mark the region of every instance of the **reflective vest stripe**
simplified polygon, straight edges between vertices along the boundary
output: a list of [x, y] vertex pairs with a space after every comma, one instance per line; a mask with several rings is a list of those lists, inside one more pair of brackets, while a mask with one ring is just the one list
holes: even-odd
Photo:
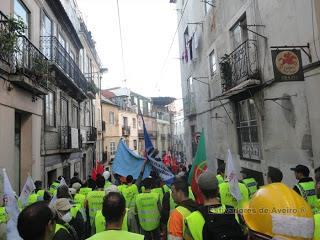
[[315, 183], [312, 181], [308, 182], [305, 182], [296, 184], [296, 185], [300, 192], [300, 194], [308, 203], [314, 212], [316, 212], [317, 211], [318, 199], [316, 195], [315, 188]]
[[248, 188], [250, 197], [252, 197], [253, 194], [258, 190], [257, 185], [258, 185], [254, 178], [246, 178], [248, 179], [243, 179], [242, 181], [245, 185]]

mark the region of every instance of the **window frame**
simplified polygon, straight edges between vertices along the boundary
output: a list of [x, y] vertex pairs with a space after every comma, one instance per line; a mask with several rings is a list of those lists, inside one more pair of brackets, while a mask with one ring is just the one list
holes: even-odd
[[31, 21], [31, 12], [27, 6], [24, 2], [25, 1], [19, 0], [14, 0], [13, 3], [13, 8], [14, 16], [17, 17], [17, 16], [23, 19], [21, 16], [17, 15], [15, 10], [16, 4], [17, 1], [26, 12], [27, 17], [26, 22], [23, 21], [26, 26], [25, 31], [25, 36], [28, 38], [30, 38], [31, 32], [31, 27], [30, 29]]
[[137, 126], [136, 121], [137, 123], [136, 119], [137, 118], [132, 118], [132, 121], [133, 129], [136, 129], [136, 124]]
[[[113, 111], [109, 111], [109, 119], [108, 123], [111, 125], [115, 125], [115, 113]], [[112, 121], [110, 120], [112, 119]], [[112, 115], [112, 118], [111, 117]]]
[[111, 155], [115, 155], [116, 151], [116, 147], [115, 142], [109, 142], [110, 154]]
[[[215, 74], [216, 76], [217, 70], [217, 59], [216, 54], [214, 48], [209, 55], [209, 63], [210, 71], [210, 75], [212, 78]], [[213, 69], [214, 67], [214, 71]]]
[[[56, 127], [56, 118], [55, 105], [56, 107], [55, 98], [56, 100], [55, 92], [51, 90], [48, 90], [48, 93], [45, 98], [45, 126], [48, 127]], [[50, 106], [48, 104], [48, 100], [51, 100], [46, 98], [51, 96], [49, 95], [52, 94], [52, 117], [54, 118], [49, 120], [50, 121], [48, 125], [48, 115], [51, 117], [50, 111], [49, 113], [46, 111], [51, 109], [46, 106]], [[51, 120], [53, 121], [53, 124], [51, 126]]]
[[[69, 126], [70, 122], [69, 121], [69, 103], [68, 99], [62, 96], [60, 98], [60, 126], [64, 127], [65, 126]], [[66, 125], [62, 125], [62, 109], [63, 101], [65, 101], [66, 105]]]
[[[236, 124], [238, 140], [239, 152], [240, 158], [251, 161], [260, 162], [261, 160], [261, 150], [259, 132], [258, 116], [255, 104], [253, 98], [247, 98], [249, 99], [244, 99], [235, 103], [236, 111], [236, 120], [237, 120]], [[244, 137], [248, 137], [248, 140], [244, 140]], [[250, 147], [251, 153], [248, 149]], [[243, 149], [246, 147], [247, 149]], [[245, 130], [246, 132], [242, 131]]]
[[[72, 108], [72, 112], [71, 116], [72, 118], [71, 124], [73, 128], [77, 128], [78, 130], [79, 126], [79, 108], [75, 105], [73, 103]], [[74, 111], [76, 108], [76, 121], [75, 123], [74, 115]]]

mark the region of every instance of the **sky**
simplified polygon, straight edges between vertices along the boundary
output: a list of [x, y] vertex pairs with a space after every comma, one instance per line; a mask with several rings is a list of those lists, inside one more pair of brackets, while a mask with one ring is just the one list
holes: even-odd
[[102, 89], [116, 87], [120, 86], [129, 88], [133, 91], [148, 97], [161, 96], [168, 96], [177, 98], [181, 98], [180, 69], [178, 42], [178, 36], [175, 37], [174, 44], [168, 57], [168, 52], [174, 36], [177, 26], [177, 13], [175, 4], [170, 4], [168, 0], [119, 0], [119, 4], [121, 23], [125, 65], [125, 72], [123, 69], [118, 19], [117, 0], [77, 0], [78, 5], [82, 13], [87, 26], [92, 33], [93, 37], [96, 42], [96, 47], [103, 67], [107, 67], [109, 71], [104, 75], [102, 83]]

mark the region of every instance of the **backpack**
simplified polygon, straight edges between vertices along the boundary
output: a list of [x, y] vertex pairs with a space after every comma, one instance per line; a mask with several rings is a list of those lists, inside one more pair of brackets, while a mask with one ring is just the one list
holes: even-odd
[[213, 213], [209, 213], [208, 208], [206, 207], [201, 208], [200, 211], [205, 220], [205, 223], [202, 232], [203, 240], [245, 240], [245, 237], [240, 225], [235, 218], [234, 208], [230, 206], [226, 206], [226, 211], [225, 209], [226, 214]]

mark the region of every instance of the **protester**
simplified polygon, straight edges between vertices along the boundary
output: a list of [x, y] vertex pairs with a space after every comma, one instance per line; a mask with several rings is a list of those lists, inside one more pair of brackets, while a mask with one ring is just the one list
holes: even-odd
[[204, 171], [200, 176], [198, 180], [198, 184], [202, 195], [203, 195], [204, 201], [203, 207], [186, 217], [185, 234], [185, 238], [188, 239], [191, 237], [195, 240], [224, 239], [244, 240], [245, 238], [241, 228], [237, 214], [235, 214], [235, 209], [231, 206], [220, 203], [218, 196], [219, 192], [219, 188], [218, 181], [215, 174], [210, 171]]
[[17, 226], [19, 234], [23, 240], [52, 240], [55, 234], [56, 222], [56, 216], [54, 212], [48, 207], [48, 203], [43, 201], [39, 201], [32, 204], [28, 206], [19, 214]]
[[224, 181], [225, 170], [225, 166], [224, 165], [219, 167], [218, 166], [217, 173], [216, 177], [217, 179], [219, 184], [223, 183]]
[[57, 212], [58, 218], [57, 222], [56, 223], [55, 234], [53, 240], [79, 240], [78, 235], [74, 228], [70, 225], [72, 218], [70, 210], [72, 207], [69, 201], [69, 199], [65, 198], [60, 198], [58, 199], [57, 199], [54, 207]]
[[249, 172], [242, 170], [244, 171], [241, 171], [243, 178], [241, 182], [245, 185], [248, 190], [249, 194], [249, 198], [251, 198], [258, 189], [258, 183], [256, 181], [253, 176], [251, 176]]
[[92, 175], [89, 175], [87, 181], [86, 180], [87, 184], [87, 187], [92, 189], [93, 191], [96, 187], [96, 181], [90, 176]]
[[249, 230], [249, 240], [272, 239], [286, 239], [295, 240], [302, 239], [309, 240], [313, 239], [314, 229], [314, 224], [312, 210], [305, 200], [294, 191], [282, 183], [273, 183], [260, 188], [250, 201], [248, 205], [243, 209], [243, 214], [244, 220]]
[[114, 192], [109, 192], [104, 198], [103, 202], [102, 213], [105, 218], [106, 222], [106, 231], [101, 232], [96, 234], [89, 238], [89, 240], [102, 240], [100, 239], [111, 240], [121, 239], [130, 240], [135, 240], [144, 239], [144, 236], [137, 234], [121, 230], [122, 225], [126, 210], [124, 197], [120, 193]]
[[80, 205], [76, 205], [72, 199], [69, 189], [66, 184], [58, 187], [57, 192], [57, 199], [68, 199], [68, 200], [71, 205], [70, 213], [72, 218], [70, 222], [68, 222], [75, 230], [77, 232], [79, 240], [85, 239], [86, 234], [85, 223], [85, 215], [83, 210], [82, 210]]
[[83, 196], [87, 196], [87, 194], [93, 190], [92, 188], [88, 187], [87, 181], [85, 181], [82, 185], [79, 191], [79, 193], [85, 195]]
[[103, 197], [104, 199], [105, 194], [104, 187], [105, 183], [105, 179], [102, 175], [98, 174], [96, 177], [96, 179], [97, 189], [88, 193], [86, 203], [85, 205], [88, 210], [89, 214], [89, 218], [90, 226], [93, 227], [93, 224], [95, 216], [97, 211], [102, 209]]
[[62, 179], [62, 176], [59, 176], [57, 180], [53, 181], [51, 185], [50, 184], [49, 192], [51, 196], [54, 196], [56, 193], [56, 191], [60, 184], [60, 180]]
[[152, 178], [145, 178], [144, 181], [145, 192], [141, 193], [136, 196], [136, 211], [138, 215], [139, 223], [141, 228], [141, 232], [146, 236], [146, 240], [153, 239], [160, 239], [160, 214], [161, 206], [158, 194], [153, 193], [151, 192], [152, 184]]
[[122, 189], [122, 193], [126, 201], [126, 207], [129, 208], [134, 209], [135, 205], [135, 199], [137, 194], [139, 194], [138, 188], [133, 182], [133, 177], [132, 175], [128, 175], [126, 178], [127, 187]]
[[80, 183], [81, 184], [82, 183], [79, 177], [79, 173], [78, 172], [74, 172], [74, 176], [71, 178], [70, 183], [70, 187], [75, 183]]
[[309, 177], [310, 172], [308, 168], [309, 167], [307, 167], [303, 165], [298, 165], [294, 168], [291, 168], [292, 171], [294, 171], [296, 179], [298, 180], [298, 182], [294, 187], [293, 189], [305, 199], [308, 203], [314, 212], [317, 210], [318, 199], [317, 198], [315, 191], [316, 186], [315, 183], [311, 177]]
[[104, 188], [106, 189], [107, 188], [111, 185], [112, 185], [110, 178], [111, 180], [111, 175], [109, 171], [105, 171], [103, 172], [103, 176], [105, 179], [105, 184]]
[[267, 179], [268, 183], [269, 184], [279, 182], [281, 182], [283, 178], [283, 174], [280, 169], [273, 167], [269, 166], [271, 167], [268, 167]]
[[84, 194], [80, 194], [79, 192], [81, 188], [81, 184], [77, 182], [72, 185], [72, 189], [76, 190], [75, 191], [75, 193], [73, 199], [76, 205], [77, 204], [79, 204], [84, 210], [84, 206], [86, 197]]
[[243, 207], [243, 205], [249, 201], [249, 192], [247, 188], [244, 184], [240, 182], [238, 183], [241, 196], [241, 200], [239, 201], [237, 201], [231, 193], [230, 190], [230, 186], [229, 182], [226, 182], [226, 181], [220, 184], [219, 183], [219, 188], [221, 203], [227, 205], [231, 206], [237, 209], [239, 209]]
[[189, 198], [189, 192], [188, 185], [184, 177], [176, 177], [172, 185], [172, 195], [173, 199], [177, 206], [170, 215], [168, 223], [168, 240], [176, 240], [183, 239], [184, 233], [184, 224], [186, 217], [190, 215], [193, 212], [199, 208], [195, 201]]

